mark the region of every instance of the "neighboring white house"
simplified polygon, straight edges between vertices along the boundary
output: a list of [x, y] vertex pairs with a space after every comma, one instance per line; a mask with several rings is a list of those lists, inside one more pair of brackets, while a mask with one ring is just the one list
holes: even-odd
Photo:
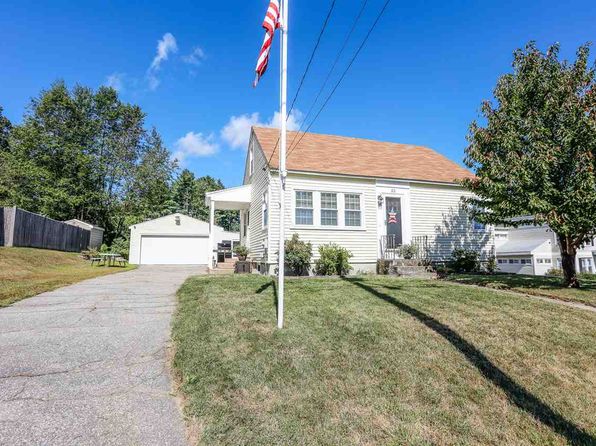
[[[522, 225], [517, 228], [509, 227], [501, 227], [495, 228], [495, 245], [498, 269], [503, 272], [536, 275], [544, 275], [552, 268], [561, 268], [561, 257], [556, 235], [547, 225], [536, 226], [532, 225]], [[578, 250], [576, 257], [576, 271], [595, 273], [596, 249], [594, 240]]]
[[[288, 238], [294, 233], [313, 244], [313, 261], [318, 258], [318, 247], [332, 241], [352, 251], [351, 263], [355, 272], [375, 272], [377, 260], [385, 257], [389, 246], [414, 243], [425, 246], [429, 258], [434, 261], [446, 260], [455, 248], [462, 247], [477, 250], [484, 259], [493, 253], [494, 243], [492, 229], [472, 222], [461, 204], [461, 198], [468, 194], [456, 181], [472, 177], [471, 173], [433, 150], [423, 147], [336, 136], [308, 133], [298, 139], [295, 132], [288, 132], [288, 146], [286, 194], [286, 234]], [[253, 127], [251, 133], [245, 166], [244, 186], [207, 193], [206, 202], [211, 207], [211, 224], [216, 209], [240, 209], [241, 240], [250, 250], [250, 257], [263, 273], [272, 273], [277, 262], [279, 209], [278, 148], [278, 129]]]
[[[176, 213], [130, 226], [131, 235], [130, 239], [129, 260], [131, 264], [188, 264], [207, 265], [209, 260], [210, 234], [209, 223], [178, 213]], [[213, 237], [215, 243], [229, 242], [230, 244], [239, 241], [239, 232], [226, 232], [223, 228], [214, 225]]]
[[63, 222], [65, 223], [85, 229], [90, 231], [90, 237], [89, 248], [97, 249], [102, 245], [103, 239], [104, 229], [98, 226], [76, 219], [72, 219]]

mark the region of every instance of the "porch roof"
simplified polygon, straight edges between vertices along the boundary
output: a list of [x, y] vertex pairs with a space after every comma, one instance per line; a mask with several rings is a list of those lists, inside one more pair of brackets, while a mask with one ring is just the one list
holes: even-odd
[[205, 199], [205, 203], [208, 207], [213, 203], [215, 209], [228, 210], [241, 210], [246, 209], [250, 206], [251, 198], [251, 184], [240, 186], [206, 193]]

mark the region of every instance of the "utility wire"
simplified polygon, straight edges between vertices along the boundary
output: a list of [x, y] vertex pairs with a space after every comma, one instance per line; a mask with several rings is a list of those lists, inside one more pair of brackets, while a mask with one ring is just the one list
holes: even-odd
[[317, 94], [300, 126], [298, 130], [295, 134], [290, 144], [291, 148], [304, 125], [308, 120], [312, 112], [328, 82], [348, 43], [361, 17], [368, 2], [368, 0], [363, 0], [361, 7], [357, 15], [354, 20], [350, 30], [346, 36], [342, 45], [324, 81]]
[[315, 46], [312, 51], [310, 57], [300, 81], [299, 86], [293, 99], [289, 111], [287, 112], [288, 118], [292, 111], [302, 87], [315, 55], [321, 41], [323, 35], [333, 11], [335, 6], [336, 0], [332, 0], [331, 4], [324, 22], [318, 36]]
[[372, 33], [386, 9], [391, 0], [386, 0], [385, 3], [365, 37], [358, 49], [355, 53], [350, 62], [346, 68], [330, 93], [327, 97], [315, 116], [307, 128], [302, 134], [300, 138], [296, 144], [290, 150], [287, 156], [288, 159], [294, 149], [299, 145], [304, 136], [312, 126], [319, 116], [343, 80], [359, 54], [365, 45], [368, 39]]
[[[337, 0], [332, 0], [330, 6], [323, 24], [321, 28], [314, 47], [309, 58], [309, 60], [301, 77], [300, 83], [292, 101], [290, 108], [285, 118], [287, 122], [293, 109], [304, 82], [309, 70], [326, 28], [335, 6]], [[279, 136], [276, 144], [267, 164], [269, 164], [278, 146], [279, 142]]]

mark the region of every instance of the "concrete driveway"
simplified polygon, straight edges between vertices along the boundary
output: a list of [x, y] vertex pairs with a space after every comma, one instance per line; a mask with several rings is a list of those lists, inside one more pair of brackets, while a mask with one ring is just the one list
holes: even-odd
[[203, 267], [143, 266], [136, 270], [93, 279], [36, 296], [0, 310], [0, 445], [182, 445], [186, 443], [183, 419], [172, 392], [166, 357], [170, 334], [170, 324], [175, 305], [175, 292], [187, 277], [205, 272]]

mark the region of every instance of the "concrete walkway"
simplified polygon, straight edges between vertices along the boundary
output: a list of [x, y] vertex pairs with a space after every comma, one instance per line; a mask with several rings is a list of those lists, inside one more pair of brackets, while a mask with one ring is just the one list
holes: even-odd
[[0, 445], [182, 445], [186, 444], [184, 423], [171, 389], [171, 382], [167, 367], [166, 350], [169, 342], [171, 317], [175, 307], [175, 292], [187, 277], [205, 272], [200, 266], [190, 267], [145, 266], [136, 270], [93, 279], [36, 296], [0, 310]]

